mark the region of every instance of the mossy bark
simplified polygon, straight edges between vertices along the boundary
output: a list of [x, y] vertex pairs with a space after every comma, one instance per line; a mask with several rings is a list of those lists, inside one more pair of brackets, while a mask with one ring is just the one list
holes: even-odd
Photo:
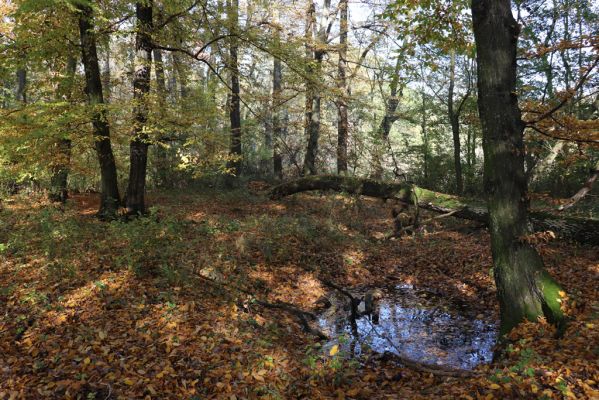
[[546, 272], [542, 259], [534, 248], [522, 239], [530, 233], [528, 221], [527, 181], [524, 169], [524, 160], [523, 125], [516, 95], [516, 51], [519, 28], [511, 13], [511, 2], [507, 0], [472, 0], [473, 25], [477, 49], [478, 83], [478, 103], [483, 133], [483, 146], [485, 163], [484, 174], [485, 193], [488, 197], [489, 225], [495, 278], [500, 306], [502, 335], [507, 333], [519, 323], [525, 320], [535, 321], [541, 316], [561, 326], [564, 317], [560, 307], [559, 286]]

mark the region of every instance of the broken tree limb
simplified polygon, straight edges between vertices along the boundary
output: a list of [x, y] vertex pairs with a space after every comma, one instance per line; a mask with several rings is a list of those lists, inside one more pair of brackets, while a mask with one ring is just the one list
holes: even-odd
[[599, 176], [599, 160], [595, 165], [592, 171], [590, 177], [586, 181], [582, 188], [573, 196], [569, 199], [567, 203], [559, 207], [558, 210], [562, 211], [572, 207], [579, 201], [587, 195], [592, 189], [593, 185]]
[[277, 309], [283, 310], [296, 317], [299, 321], [301, 325], [305, 332], [309, 333], [317, 337], [322, 340], [327, 340], [330, 338], [321, 331], [315, 328], [310, 325], [309, 320], [315, 320], [316, 316], [312, 313], [302, 310], [290, 304], [281, 302], [271, 303], [264, 301], [256, 299], [255, 298], [254, 302], [259, 305], [266, 308]]
[[[458, 212], [460, 210], [454, 210], [447, 213], [446, 213], [427, 219], [424, 221], [418, 223], [419, 226], [423, 226], [435, 220], [446, 218], [452, 216]], [[386, 240], [399, 237], [405, 232], [415, 229], [417, 227], [414, 223], [413, 225], [406, 226], [397, 232], [394, 232], [388, 236], [387, 236]]]
[[[418, 207], [431, 211], [443, 214], [451, 213], [455, 217], [488, 224], [488, 213], [484, 203], [429, 190], [407, 183], [393, 183], [376, 181], [371, 179], [333, 175], [323, 175], [306, 177], [283, 183], [271, 189], [270, 194], [271, 199], [277, 199], [297, 193], [318, 190], [327, 190], [384, 199], [392, 199], [411, 205], [416, 202]], [[552, 231], [560, 238], [584, 244], [599, 245], [599, 220], [565, 216], [539, 211], [531, 211], [528, 216], [534, 232], [541, 232]]]

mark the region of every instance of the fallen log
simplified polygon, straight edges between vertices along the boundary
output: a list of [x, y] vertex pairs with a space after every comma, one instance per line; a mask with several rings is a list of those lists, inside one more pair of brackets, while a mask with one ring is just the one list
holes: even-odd
[[[272, 199], [277, 199], [297, 193], [308, 191], [320, 190], [324, 191], [328, 190], [383, 199], [391, 199], [412, 205], [417, 204], [420, 208], [443, 214], [451, 213], [455, 217], [488, 224], [488, 213], [484, 203], [426, 189], [407, 183], [392, 183], [363, 178], [334, 175], [319, 175], [306, 177], [283, 183], [272, 188], [269, 194]], [[529, 219], [534, 232], [545, 232], [550, 231], [560, 238], [584, 244], [599, 245], [599, 220], [565, 216], [541, 211], [529, 211]]]

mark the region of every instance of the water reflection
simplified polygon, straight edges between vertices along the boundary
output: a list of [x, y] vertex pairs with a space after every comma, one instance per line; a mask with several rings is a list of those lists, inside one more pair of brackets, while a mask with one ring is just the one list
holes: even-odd
[[353, 322], [350, 317], [349, 306], [344, 298], [338, 297], [331, 299], [333, 305], [321, 314], [318, 321], [321, 328], [332, 337], [330, 345], [338, 343], [341, 335], [350, 339], [341, 346], [352, 356], [360, 355], [367, 349], [382, 353], [391, 352], [419, 362], [463, 369], [472, 369], [478, 364], [492, 362], [492, 351], [497, 335], [497, 325], [457, 311], [442, 298], [430, 292], [416, 290], [412, 287], [404, 285], [384, 290], [382, 297], [371, 314], [361, 316]]

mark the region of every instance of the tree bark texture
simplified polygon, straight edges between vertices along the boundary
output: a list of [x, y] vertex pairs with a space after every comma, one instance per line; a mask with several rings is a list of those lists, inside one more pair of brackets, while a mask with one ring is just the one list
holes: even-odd
[[96, 151], [100, 165], [101, 183], [101, 199], [98, 217], [110, 219], [116, 217], [120, 201], [117, 179], [117, 173], [115, 161], [111, 146], [109, 125], [107, 119], [107, 114], [104, 103], [101, 77], [97, 53], [96, 39], [94, 31], [93, 16], [93, 11], [91, 7], [82, 3], [76, 3], [79, 13], [79, 27], [81, 43], [82, 57], [85, 73], [86, 91], [88, 102], [93, 111], [92, 117], [93, 135]]
[[337, 155], [337, 172], [340, 174], [347, 174], [347, 145], [349, 132], [348, 109], [349, 88], [347, 86], [346, 69], [347, 71], [347, 51], [348, 29], [348, 0], [341, 0], [339, 4], [340, 14], [340, 29], [338, 71], [338, 85], [340, 90], [340, 94], [337, 100], [338, 116], [338, 132]]
[[491, 246], [501, 319], [500, 332], [504, 335], [523, 320], [535, 321], [540, 317], [546, 317], [549, 321], [561, 326], [563, 319], [560, 303], [561, 287], [548, 275], [540, 256], [534, 248], [521, 238], [529, 234], [527, 188], [527, 181], [524, 169], [524, 153], [523, 132], [524, 128], [516, 94], [516, 53], [519, 28], [513, 17], [510, 0], [473, 0], [472, 9], [474, 32], [477, 49], [478, 81], [478, 102], [483, 134], [483, 147], [485, 160], [484, 173], [484, 185], [488, 203]]
[[128, 215], [139, 215], [145, 213], [145, 191], [149, 142], [146, 128], [148, 116], [148, 97], [150, 90], [152, 55], [153, 48], [151, 35], [153, 27], [153, 1], [136, 2], [136, 11], [137, 23], [135, 48], [136, 52], [136, 67], [133, 80], [133, 85], [135, 108], [135, 119], [132, 138], [130, 142], [130, 167], [126, 201], [126, 211]]

